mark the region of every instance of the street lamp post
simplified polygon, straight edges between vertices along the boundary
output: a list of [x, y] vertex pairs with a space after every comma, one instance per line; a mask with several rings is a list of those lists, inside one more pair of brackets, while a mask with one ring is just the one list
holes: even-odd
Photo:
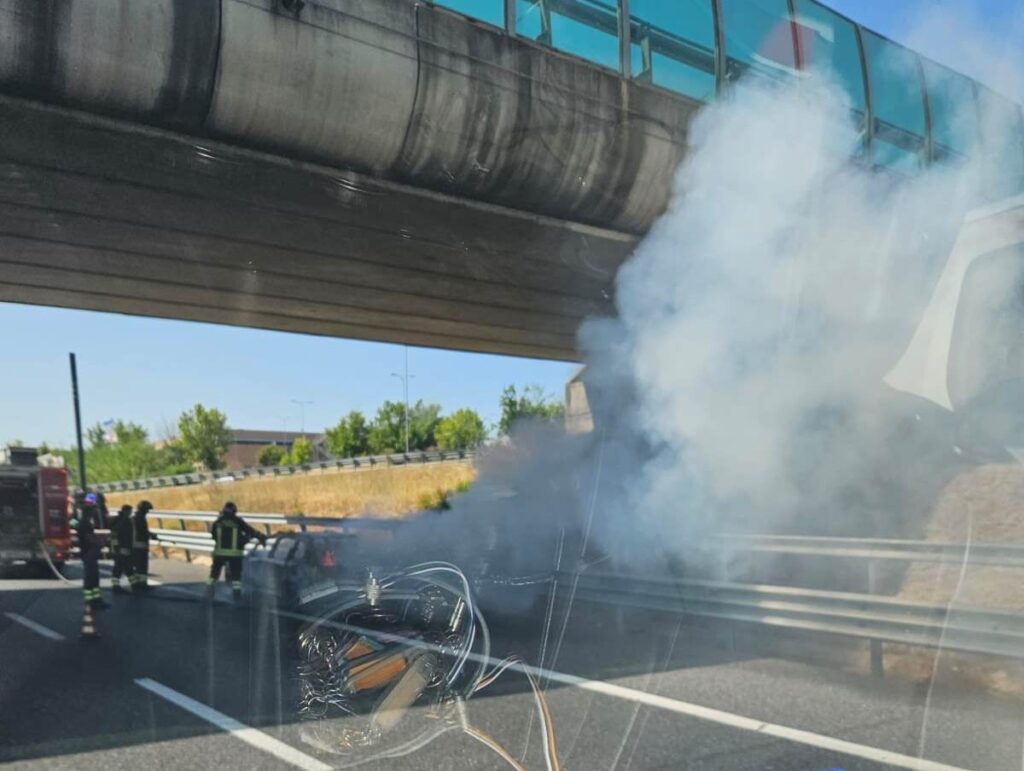
[[405, 362], [404, 375], [397, 373], [391, 373], [393, 377], [397, 377], [403, 381], [404, 391], [404, 422], [405, 444], [405, 453], [408, 454], [410, 450], [409, 419], [409, 381], [410, 377], [416, 377], [410, 375], [408, 369], [408, 346], [405, 346]]
[[304, 410], [306, 405], [312, 405], [314, 402], [307, 400], [303, 400], [291, 399], [291, 402], [300, 405], [300, 432], [303, 436], [305, 434], [304, 427]]

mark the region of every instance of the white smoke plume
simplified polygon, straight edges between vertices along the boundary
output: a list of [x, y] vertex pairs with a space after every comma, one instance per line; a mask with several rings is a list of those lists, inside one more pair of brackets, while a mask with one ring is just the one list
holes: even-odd
[[[690, 127], [688, 156], [678, 172], [669, 208], [616, 278], [617, 318], [590, 320], [579, 333], [597, 428], [589, 437], [560, 439], [522, 432], [516, 459], [485, 462], [480, 488], [459, 499], [445, 518], [465, 532], [502, 521], [501, 556], [513, 564], [540, 568], [550, 551], [537, 547], [568, 523], [595, 543], [591, 550], [634, 566], [701, 558], [713, 533], [739, 531], [920, 537], [921, 516], [943, 482], [965, 462], [957, 440], [957, 418], [944, 408], [886, 385], [885, 376], [900, 361], [939, 277], [966, 212], [984, 198], [994, 155], [991, 147], [976, 148], [976, 161], [931, 166], [910, 177], [874, 170], [862, 158], [862, 128], [840, 89], [823, 73], [779, 84], [749, 78], [703, 111]], [[987, 125], [987, 139], [1007, 134], [1005, 126]], [[495, 502], [495, 482], [516, 496]], [[473, 554], [475, 538], [465, 538], [467, 555]]]
[[632, 392], [630, 424], [649, 440], [651, 455], [625, 486], [622, 505], [640, 516], [639, 529], [689, 541], [710, 527], [776, 529], [809, 504], [822, 507], [821, 517], [840, 516], [853, 497], [869, 508], [880, 501], [852, 486], [883, 483], [873, 474], [874, 455], [883, 449], [895, 420], [881, 380], [906, 343], [964, 211], [970, 186], [968, 172], [933, 169], [912, 180], [895, 181], [852, 161], [861, 141], [841, 95], [821, 78], [783, 85], [748, 82], [702, 113], [692, 126], [690, 154], [679, 172], [670, 208], [617, 278], [618, 319], [584, 326], [580, 337], [594, 364], [592, 375], [603, 408], [624, 385]]

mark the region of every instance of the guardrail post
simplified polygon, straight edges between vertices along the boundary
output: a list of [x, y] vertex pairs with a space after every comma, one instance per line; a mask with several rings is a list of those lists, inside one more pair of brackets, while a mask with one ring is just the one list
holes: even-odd
[[[185, 549], [186, 562], [190, 564], [192, 561], [191, 550]], [[179, 521], [180, 527], [182, 531], [187, 531], [185, 520], [180, 518]]]
[[720, 549], [718, 556], [718, 580], [724, 582], [728, 582], [730, 577], [730, 556], [727, 549]]
[[[878, 677], [884, 676], [884, 666], [882, 641], [875, 639], [869, 641], [870, 655], [870, 663], [872, 674]], [[875, 595], [878, 591], [878, 561], [870, 558], [867, 562], [867, 572], [868, 594]]]

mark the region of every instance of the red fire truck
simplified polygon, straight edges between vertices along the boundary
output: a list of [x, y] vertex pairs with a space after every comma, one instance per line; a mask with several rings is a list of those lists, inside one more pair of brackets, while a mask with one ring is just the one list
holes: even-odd
[[47, 557], [59, 570], [68, 558], [71, 546], [68, 512], [68, 494], [67, 471], [62, 464], [41, 464], [38, 453], [34, 448], [10, 448], [0, 450], [0, 570], [15, 565], [37, 564], [43, 566]]

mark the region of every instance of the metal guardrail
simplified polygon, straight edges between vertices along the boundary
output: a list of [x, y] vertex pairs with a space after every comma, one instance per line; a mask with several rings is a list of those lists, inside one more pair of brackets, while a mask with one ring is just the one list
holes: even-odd
[[[863, 594], [821, 591], [798, 588], [705, 581], [677, 580], [615, 574], [584, 574], [579, 577], [575, 596], [589, 601], [659, 610], [860, 638], [875, 642], [894, 642], [926, 647], [941, 647], [960, 651], [1024, 658], [1024, 615], [984, 609], [951, 607], [904, 601]], [[874, 669], [881, 670], [880, 657]]]
[[418, 452], [313, 461], [307, 463], [278, 466], [257, 466], [238, 469], [170, 475], [141, 479], [102, 483], [89, 486], [93, 491], [106, 493], [186, 486], [208, 483], [237, 481], [243, 479], [282, 476], [337, 469], [350, 470], [369, 468], [465, 461], [473, 460], [474, 453], [470, 451], [425, 451]]
[[[575, 585], [575, 597], [590, 602], [663, 611], [864, 639], [870, 642], [872, 670], [882, 674], [882, 641], [1024, 659], [1024, 614], [973, 607], [953, 607], [906, 601], [874, 595], [723, 581], [691, 580], [585, 571], [579, 574], [556, 573], [563, 590]], [[961, 562], [967, 554], [972, 563], [1009, 567], [1024, 567], [1024, 545], [931, 543], [890, 539], [861, 539], [758, 535], [716, 535], [734, 549], [784, 554], [841, 557], [874, 560]], [[365, 528], [394, 529], [403, 521], [360, 518], [322, 518], [276, 514], [242, 514], [248, 523], [263, 525], [270, 534], [273, 527], [321, 527], [350, 532]], [[210, 512], [151, 512], [151, 518], [178, 520], [182, 530], [152, 529], [160, 546], [202, 552], [212, 551], [212, 539], [207, 531], [185, 531], [185, 522], [197, 521], [209, 526], [217, 515]]]
[[765, 535], [729, 535], [714, 536], [734, 551], [895, 561], [922, 562], [960, 563], [967, 557], [971, 564], [1008, 567], [1024, 567], [1024, 545], [984, 543], [951, 543], [890, 539]]
[[[149, 512], [149, 519], [162, 522], [173, 521], [179, 525], [178, 529], [150, 528], [151, 534], [156, 537], [157, 545], [167, 557], [170, 547], [185, 551], [187, 560], [191, 562], [191, 552], [209, 553], [214, 550], [210, 528], [219, 515], [214, 512], [190, 511], [154, 511]], [[344, 533], [359, 530], [393, 530], [401, 525], [401, 520], [351, 517], [345, 518], [325, 518], [294, 515], [243, 512], [239, 514], [249, 525], [262, 526], [268, 536], [276, 529], [295, 528], [305, 533], [309, 527], [327, 528]], [[187, 529], [187, 522], [199, 522], [206, 527], [201, 531]], [[274, 539], [267, 541], [272, 544]]]

